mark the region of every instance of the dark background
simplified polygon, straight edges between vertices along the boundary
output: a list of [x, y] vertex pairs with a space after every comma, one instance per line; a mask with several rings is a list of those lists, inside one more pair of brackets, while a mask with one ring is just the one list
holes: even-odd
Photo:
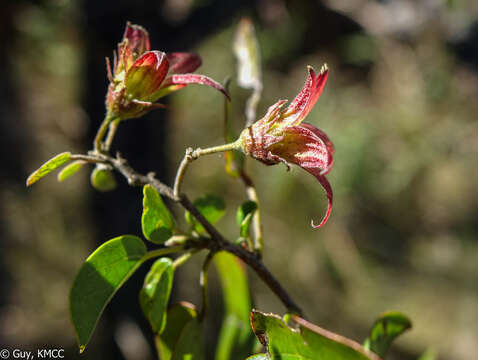
[[[87, 169], [61, 185], [51, 176], [27, 190], [24, 185], [27, 175], [45, 160], [62, 151], [86, 152], [104, 115], [104, 96], [107, 86], [104, 58], [112, 55], [127, 20], [147, 27], [154, 50], [199, 52], [205, 64], [197, 71], [220, 81], [236, 72], [231, 48], [236, 24], [244, 14], [254, 18], [262, 51], [264, 93], [258, 109], [259, 118], [278, 98], [293, 98], [303, 83], [308, 63], [318, 69], [326, 61], [331, 71], [326, 90], [307, 120], [327, 132], [337, 148], [335, 166], [329, 178], [336, 194], [333, 214], [327, 226], [317, 232], [309, 228], [310, 219], [318, 220], [325, 208], [325, 197], [313, 178], [298, 168], [287, 174], [282, 166], [268, 167], [250, 161], [249, 167], [262, 200], [266, 247], [264, 260], [295, 297], [313, 323], [361, 341], [376, 316], [389, 309], [400, 310], [411, 317], [415, 327], [395, 345], [391, 359], [415, 359], [428, 348], [442, 359], [471, 359], [478, 334], [477, 152], [478, 76], [478, 6], [471, 1], [294, 1], [272, 0], [248, 1], [182, 0], [154, 1], [7, 1], [1, 8], [0, 37], [0, 347], [27, 349], [65, 347], [68, 358], [79, 358], [67, 308], [67, 296], [72, 279], [87, 255], [103, 241], [124, 233], [140, 234], [141, 190], [130, 188], [120, 178], [118, 190], [101, 194], [90, 189]], [[140, 172], [155, 171], [159, 178], [170, 184], [185, 148], [222, 143], [222, 97], [213, 90], [193, 85], [167, 99], [169, 110], [159, 110], [121, 125], [114, 145]], [[147, 359], [153, 357], [148, 330], [136, 299], [147, 267], [143, 267], [118, 293], [103, 317], [82, 359]], [[184, 187], [193, 198], [205, 192], [223, 194], [228, 201], [229, 216], [218, 225], [231, 238], [236, 235], [234, 210], [244, 199], [243, 186], [224, 175], [222, 157], [216, 156], [196, 162], [191, 168]], [[172, 299], [199, 302], [198, 271], [200, 260], [192, 261], [177, 273]], [[212, 276], [213, 308], [206, 335], [210, 359], [221, 319], [220, 289]], [[257, 309], [283, 313], [283, 307], [253, 274], [250, 275]], [[232, 85], [234, 119], [238, 130], [243, 120], [243, 106], [249, 92]]]

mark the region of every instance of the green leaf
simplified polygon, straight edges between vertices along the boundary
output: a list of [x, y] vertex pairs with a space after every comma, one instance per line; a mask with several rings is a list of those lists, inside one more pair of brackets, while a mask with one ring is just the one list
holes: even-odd
[[185, 326], [179, 337], [172, 355], [171, 360], [200, 360], [204, 359], [204, 351], [202, 329], [202, 325], [197, 318], [195, 318], [188, 322]]
[[59, 154], [49, 160], [45, 163], [38, 169], [31, 174], [26, 181], [26, 186], [30, 186], [52, 171], [56, 169], [62, 165], [70, 160], [71, 154], [70, 152], [65, 152], [60, 154]]
[[117, 184], [112, 170], [103, 164], [99, 164], [93, 170], [90, 177], [90, 181], [93, 187], [97, 190], [103, 192], [114, 190], [116, 188]]
[[243, 263], [233, 255], [225, 252], [219, 252], [214, 258], [215, 265], [217, 269], [223, 292], [225, 307], [225, 314], [216, 351], [216, 360], [238, 359], [243, 358], [252, 352], [257, 341], [251, 331], [249, 326], [250, 320], [251, 300], [246, 271]]
[[249, 324], [250, 320], [251, 303], [251, 299], [247, 277], [246, 269], [242, 261], [233, 255], [227, 252], [221, 251], [215, 255], [214, 262], [217, 270], [223, 293], [226, 312], [234, 314], [238, 318]]
[[145, 237], [153, 243], [163, 243], [172, 236], [174, 227], [175, 225], [172, 217], [168, 209], [164, 204], [160, 195], [152, 185], [146, 185], [143, 189], [143, 195], [144, 193], [143, 202], [142, 225], [142, 230]]
[[251, 323], [254, 333], [264, 346], [267, 346], [271, 359], [292, 360], [307, 360], [311, 359], [318, 360], [381, 360], [377, 355], [365, 349], [359, 344], [354, 341], [316, 326], [293, 314], [292, 318], [300, 327], [296, 330], [288, 327], [279, 316], [273, 314], [269, 314], [253, 311], [251, 318]]
[[364, 347], [371, 350], [380, 356], [384, 357], [393, 340], [405, 331], [411, 328], [412, 325], [410, 320], [405, 316], [398, 312], [388, 312], [383, 314], [376, 320], [371, 329], [369, 337], [365, 340]]
[[249, 237], [249, 230], [252, 219], [254, 213], [257, 209], [257, 203], [253, 201], [247, 201], [242, 204], [239, 208], [236, 216], [238, 225], [240, 228], [240, 235], [243, 239]]
[[140, 304], [145, 315], [152, 327], [154, 333], [161, 333], [165, 327], [166, 321], [166, 311], [171, 291], [173, 279], [173, 263], [171, 259], [167, 258], [159, 258], [152, 266], [148, 274], [146, 275], [143, 287], [139, 293]]
[[60, 171], [57, 178], [59, 182], [62, 182], [80, 170], [87, 162], [86, 162], [82, 160], [77, 160], [66, 166]]
[[[205, 195], [197, 199], [193, 203], [200, 213], [212, 224], [214, 224], [220, 220], [224, 216], [225, 212], [225, 204], [224, 200], [220, 197], [213, 195]], [[203, 227], [199, 224], [189, 212], [185, 212], [185, 217], [187, 222], [192, 225], [194, 230], [199, 233], [205, 231]]]
[[160, 360], [170, 360], [176, 344], [185, 327], [189, 322], [197, 317], [197, 313], [194, 305], [186, 302], [182, 302], [172, 306], [167, 312], [167, 320], [165, 328], [161, 335], [156, 336], [156, 344], [158, 351]]
[[81, 353], [87, 344], [98, 321], [104, 309], [116, 292], [141, 264], [143, 257], [147, 251], [144, 243], [140, 238], [130, 235], [124, 235], [108, 241], [102, 245], [91, 254], [81, 268], [74, 280], [70, 293], [70, 308], [71, 318], [76, 334]]

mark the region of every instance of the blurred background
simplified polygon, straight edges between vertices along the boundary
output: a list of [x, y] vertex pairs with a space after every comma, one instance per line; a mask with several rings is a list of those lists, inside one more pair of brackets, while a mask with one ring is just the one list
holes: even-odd
[[[143, 267], [118, 293], [109, 305], [85, 353], [79, 356], [68, 312], [68, 291], [74, 276], [89, 253], [105, 240], [126, 233], [140, 235], [141, 191], [118, 178], [119, 187], [111, 193], [96, 193], [89, 184], [89, 173], [87, 169], [59, 185], [53, 174], [27, 190], [24, 184], [29, 173], [53, 155], [65, 151], [86, 152], [103, 117], [107, 83], [104, 58], [111, 55], [122, 36], [127, 19], [148, 28], [153, 49], [168, 51], [197, 51], [204, 60], [199, 72], [220, 81], [235, 74], [236, 63], [231, 48], [237, 23], [244, 14], [254, 19], [262, 53], [264, 92], [258, 108], [258, 118], [278, 99], [293, 99], [302, 86], [309, 63], [317, 69], [326, 61], [330, 70], [328, 85], [307, 121], [326, 131], [336, 146], [335, 165], [328, 177], [334, 190], [334, 208], [328, 224], [317, 232], [310, 228], [310, 220], [319, 221], [326, 207], [325, 195], [314, 178], [296, 166], [288, 173], [282, 165], [268, 167], [249, 159], [247, 166], [260, 195], [265, 236], [265, 262], [290, 292], [312, 322], [361, 342], [377, 315], [387, 310], [400, 310], [413, 320], [413, 328], [394, 345], [390, 359], [415, 359], [427, 349], [439, 355], [437, 359], [471, 360], [478, 340], [478, 188], [477, 184], [478, 136], [478, 2], [471, 0], [302, 0], [178, 0], [150, 1], [8, 0], [2, 3], [0, 30], [0, 332], [0, 347], [26, 349], [62, 347], [69, 359], [152, 359], [151, 336], [136, 297], [148, 267]], [[114, 145], [140, 172], [155, 171], [159, 178], [170, 184], [186, 147], [205, 147], [223, 143], [223, 97], [211, 88], [191, 86], [167, 98], [168, 108], [121, 124]], [[216, 155], [196, 161], [190, 168], [183, 188], [194, 198], [206, 192], [225, 196], [229, 215], [217, 225], [231, 240], [238, 236], [234, 210], [246, 199], [242, 183], [225, 175], [223, 156]], [[184, 299], [200, 305], [198, 278], [201, 255], [178, 271], [173, 291], [173, 302]], [[213, 273], [211, 291], [213, 310], [207, 324], [207, 347], [210, 359], [221, 321], [222, 307], [220, 289]], [[256, 309], [282, 314], [286, 310], [254, 274], [249, 273]], [[251, 92], [239, 88], [233, 78], [231, 89], [234, 126], [239, 132], [244, 123], [243, 105]], [[184, 217], [179, 208], [172, 207], [178, 218]]]

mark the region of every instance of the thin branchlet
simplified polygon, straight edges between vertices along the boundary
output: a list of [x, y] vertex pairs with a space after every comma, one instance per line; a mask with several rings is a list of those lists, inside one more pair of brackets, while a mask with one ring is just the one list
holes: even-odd
[[156, 178], [154, 173], [149, 173], [145, 175], [138, 172], [129, 165], [126, 159], [122, 158], [119, 152], [115, 157], [102, 153], [98, 153], [93, 151], [86, 155], [80, 154], [75, 154], [71, 156], [71, 160], [82, 160], [91, 163], [100, 163], [109, 165], [118, 172], [125, 177], [130, 186], [140, 186], [151, 185], [162, 195], [181, 205], [184, 209], [188, 210], [191, 214], [204, 228], [211, 238], [206, 241], [188, 242], [188, 248], [206, 248], [213, 253], [220, 251], [226, 251], [236, 256], [253, 269], [264, 282], [282, 302], [289, 312], [301, 315], [302, 311], [292, 299], [284, 288], [264, 264], [258, 255], [230, 242], [202, 215], [185, 194], [175, 195], [174, 190]]

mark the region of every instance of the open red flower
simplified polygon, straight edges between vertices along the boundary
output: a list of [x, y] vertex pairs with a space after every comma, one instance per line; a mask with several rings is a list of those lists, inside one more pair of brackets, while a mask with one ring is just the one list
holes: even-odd
[[321, 94], [328, 76], [328, 70], [325, 64], [317, 75], [312, 67], [308, 66], [308, 75], [304, 87], [296, 97], [285, 110], [280, 110], [288, 100], [280, 100], [269, 108], [265, 116], [243, 131], [241, 135], [242, 146], [245, 153], [268, 165], [273, 165], [283, 162], [288, 168], [290, 164], [298, 165], [316, 177], [325, 190], [328, 201], [327, 211], [321, 222], [317, 225], [311, 224], [317, 229], [326, 223], [331, 212], [333, 195], [331, 186], [325, 176], [332, 169], [334, 148], [331, 142], [325, 133], [310, 124], [302, 122], [311, 110]]
[[198, 54], [178, 52], [167, 54], [160, 51], [150, 51], [150, 44], [148, 32], [142, 26], [127, 23], [122, 42], [118, 46], [118, 53], [114, 55], [113, 71], [108, 60], [107, 67], [110, 83], [106, 99], [107, 110], [113, 117], [121, 120], [138, 117], [155, 108], [165, 106], [155, 103], [158, 99], [190, 84], [199, 84], [211, 86], [229, 97], [226, 91], [219, 83], [204, 75], [192, 74], [202, 63], [201, 59]]

